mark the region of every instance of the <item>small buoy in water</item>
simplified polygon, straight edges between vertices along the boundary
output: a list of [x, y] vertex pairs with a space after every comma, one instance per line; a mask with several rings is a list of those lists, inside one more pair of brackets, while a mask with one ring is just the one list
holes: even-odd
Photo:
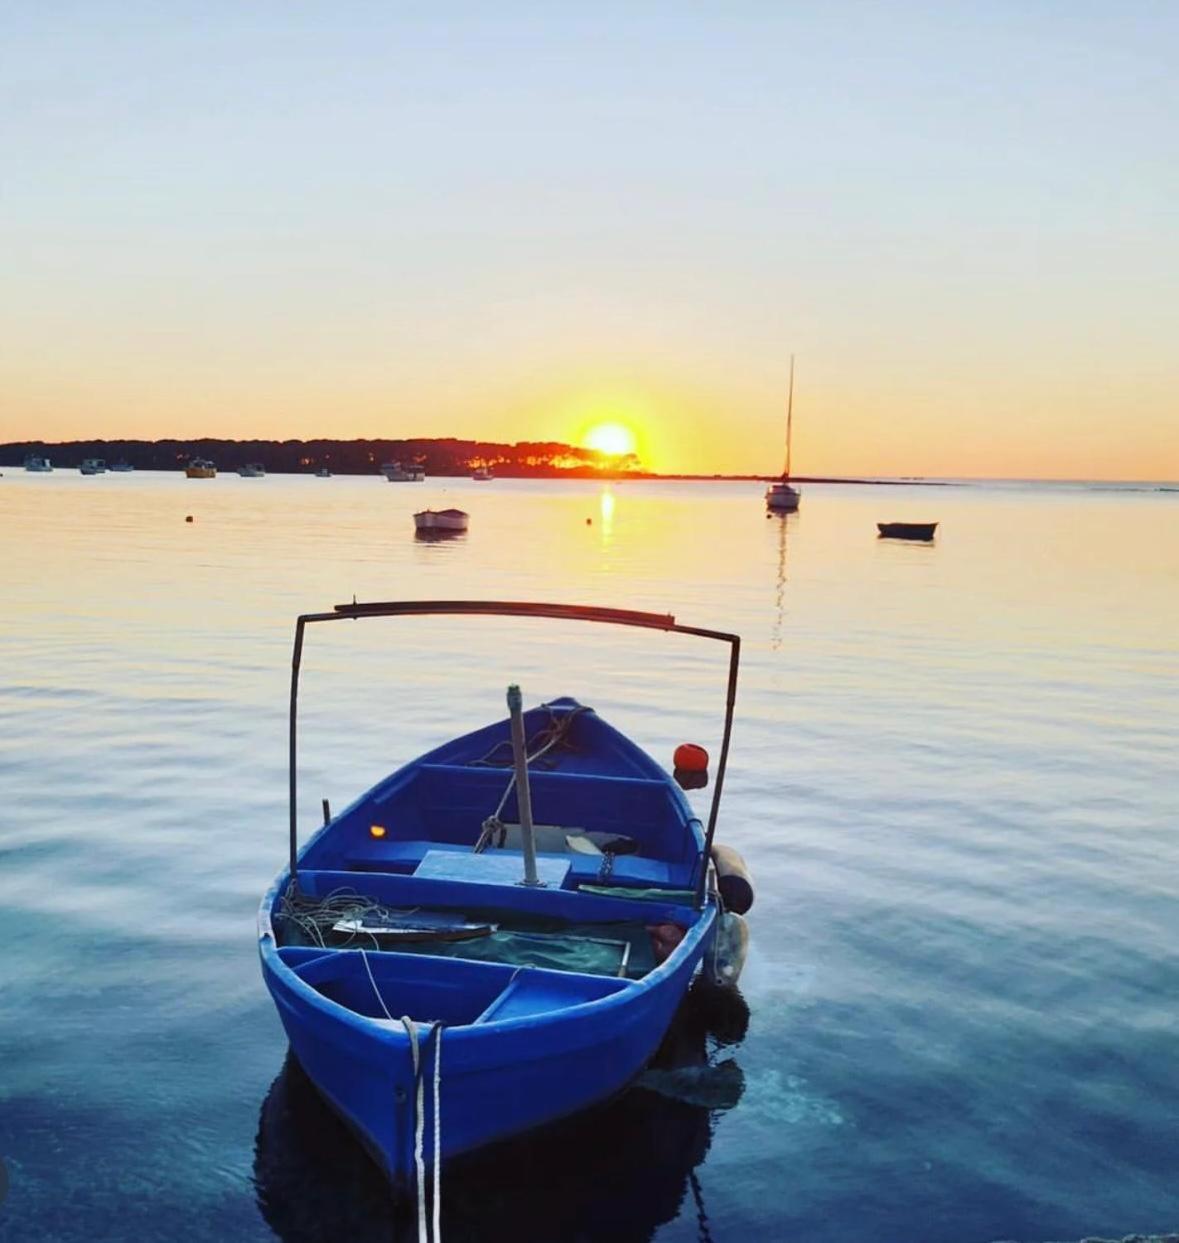
[[186, 523], [193, 523], [194, 519], [193, 515], [187, 515], [185, 519]]
[[682, 743], [675, 749], [673, 760], [674, 768], [690, 772], [703, 772], [707, 771], [709, 760], [708, 752], [701, 746], [691, 743]]
[[587, 517], [585, 521], [586, 525], [592, 525], [593, 521], [591, 517]]
[[676, 768], [673, 773], [673, 777], [679, 786], [686, 791], [701, 789], [707, 786], [709, 779], [707, 771], [686, 770], [681, 768]]
[[743, 858], [734, 848], [720, 844], [713, 844], [712, 858], [717, 878], [717, 887], [725, 909], [743, 915], [750, 910], [754, 902], [754, 891], [749, 870]]
[[750, 936], [748, 925], [741, 915], [727, 910], [718, 920], [711, 945], [705, 956], [704, 972], [709, 982], [720, 987], [733, 987], [737, 984], [747, 956]]

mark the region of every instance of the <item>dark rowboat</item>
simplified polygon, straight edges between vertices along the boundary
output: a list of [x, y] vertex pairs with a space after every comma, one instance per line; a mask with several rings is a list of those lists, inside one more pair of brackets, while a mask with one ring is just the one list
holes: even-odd
[[880, 538], [885, 538], [924, 541], [931, 541], [934, 536], [938, 523], [916, 523], [898, 522], [886, 523], [877, 523]]

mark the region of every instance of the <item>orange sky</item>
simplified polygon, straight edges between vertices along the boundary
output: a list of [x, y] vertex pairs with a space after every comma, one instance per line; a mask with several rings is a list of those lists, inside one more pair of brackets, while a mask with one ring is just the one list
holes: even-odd
[[504, 440], [578, 438], [596, 420], [631, 424], [647, 466], [665, 472], [754, 473], [781, 469], [789, 354], [797, 356], [795, 473], [1179, 479], [1179, 249], [1172, 133], [1179, 92], [1168, 51], [1179, 28], [1163, 10], [1015, 10], [857, 9], [853, 24], [835, 8], [642, 12], [459, 6], [449, 17], [382, 6], [321, 6], [181, 4], [160, 20], [134, 20], [117, 4], [94, 0], [67, 23], [28, 5], [8, 25], [10, 109], [0, 131], [4, 167], [5, 273], [0, 293], [0, 440], [191, 436], [283, 438], [448, 435]]

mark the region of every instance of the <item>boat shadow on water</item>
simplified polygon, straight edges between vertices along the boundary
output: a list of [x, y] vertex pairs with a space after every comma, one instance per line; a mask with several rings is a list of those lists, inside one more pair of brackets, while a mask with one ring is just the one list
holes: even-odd
[[424, 543], [465, 542], [468, 535], [467, 530], [456, 530], [432, 528], [420, 528], [414, 531], [415, 542]]
[[[706, 1209], [695, 1171], [709, 1152], [717, 1117], [740, 1101], [745, 1084], [739, 1064], [723, 1050], [743, 1040], [750, 1013], [737, 990], [715, 988], [698, 979], [688, 992], [656, 1056], [637, 1082], [611, 1101], [560, 1122], [452, 1159], [444, 1165], [442, 1183], [442, 1235], [472, 1243], [510, 1240], [514, 1243], [594, 1243], [598, 1240], [641, 1243], [680, 1214], [689, 1193], [702, 1241], [711, 1238]], [[389, 1183], [345, 1124], [324, 1102], [290, 1052], [262, 1105], [255, 1148], [254, 1179], [260, 1213], [284, 1243], [386, 1243], [417, 1238], [414, 1206], [395, 1197]], [[445, 1121], [445, 1082], [441, 1112]]]

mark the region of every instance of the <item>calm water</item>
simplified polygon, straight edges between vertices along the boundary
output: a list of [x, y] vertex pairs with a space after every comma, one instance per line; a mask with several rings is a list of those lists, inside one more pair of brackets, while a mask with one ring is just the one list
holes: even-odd
[[[678, 1038], [720, 1071], [662, 1071], [599, 1116], [455, 1173], [443, 1231], [452, 1240], [1050, 1240], [1178, 1226], [1179, 777], [1179, 493], [1018, 485], [931, 489], [808, 487], [800, 515], [767, 521], [757, 485], [477, 483], [390, 485], [379, 479], [30, 476], [7, 468], [0, 493], [0, 1154], [10, 1176], [0, 1235], [9, 1240], [388, 1240], [401, 1232], [363, 1158], [284, 1061], [285, 1044], [255, 963], [254, 908], [285, 853], [285, 706], [293, 616], [357, 596], [542, 598], [672, 611], [683, 621], [738, 630], [747, 643], [722, 838], [744, 850], [760, 887], [743, 990], [752, 1014], [744, 1041], [724, 1043], [690, 1020]], [[665, 759], [682, 739], [716, 747], [723, 682], [723, 653], [681, 637], [539, 623], [344, 622], [312, 632], [306, 660], [302, 822], [310, 830], [323, 795], [338, 807], [418, 750], [502, 714], [504, 685], [518, 679], [530, 700], [575, 693]], [[409, 514], [426, 502], [469, 508], [472, 532], [454, 543], [415, 543]], [[876, 519], [940, 519], [933, 547], [877, 542]]]

